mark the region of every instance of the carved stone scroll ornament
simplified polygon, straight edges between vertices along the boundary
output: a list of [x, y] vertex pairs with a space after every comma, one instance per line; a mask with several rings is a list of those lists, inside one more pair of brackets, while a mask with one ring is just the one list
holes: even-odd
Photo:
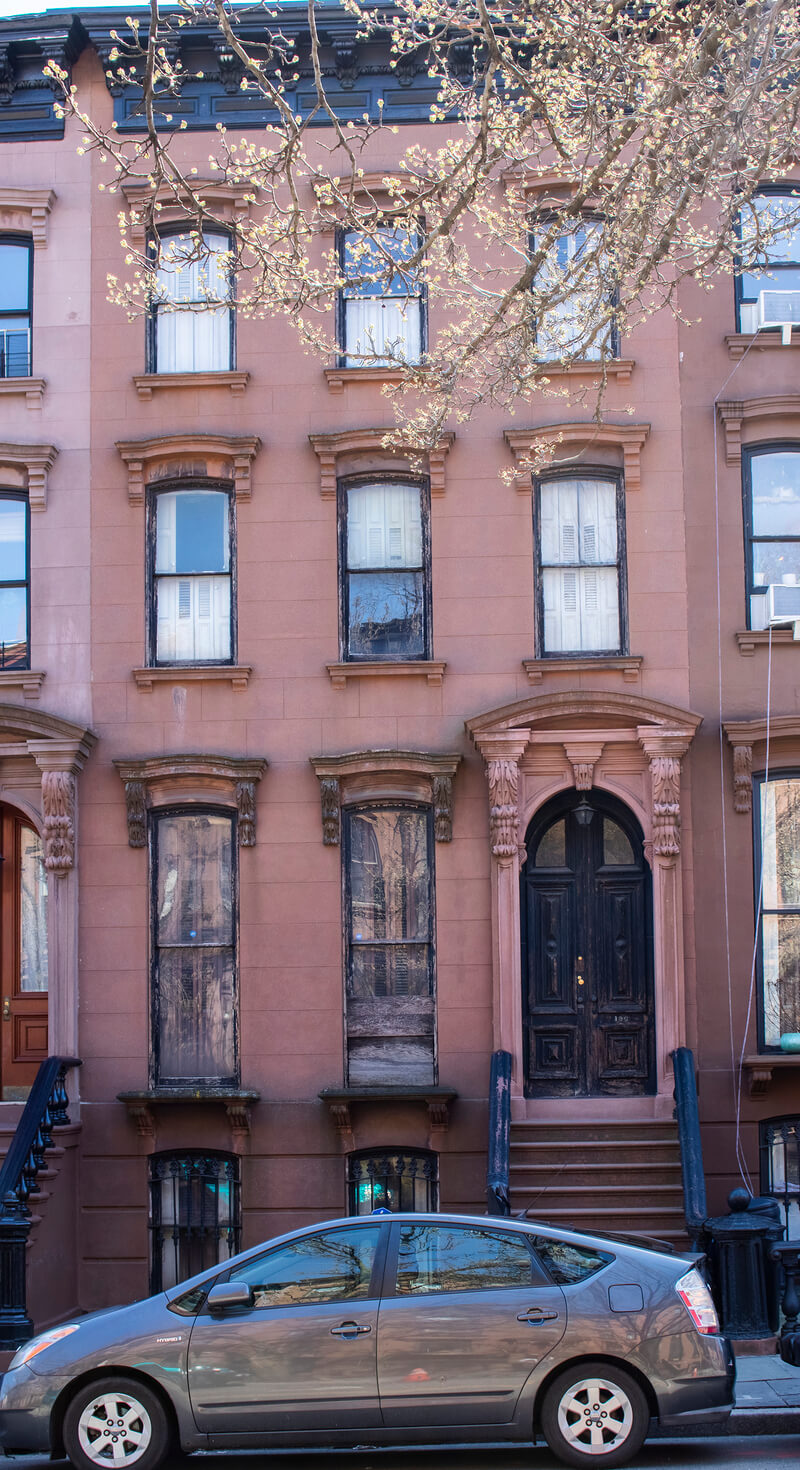
[[490, 814], [490, 832], [493, 855], [497, 857], [516, 857], [519, 847], [519, 829], [518, 792], [519, 768], [516, 759], [496, 758], [487, 761], [487, 773], [489, 788]]
[[236, 802], [239, 820], [238, 825], [238, 839], [240, 847], [251, 847], [256, 845], [256, 810], [255, 783], [251, 781], [239, 781], [236, 786]]
[[575, 787], [579, 791], [587, 791], [592, 789], [594, 769], [603, 752], [604, 744], [597, 743], [593, 745], [577, 744], [565, 744], [564, 748], [566, 756], [572, 767]]
[[737, 813], [748, 814], [752, 812], [752, 745], [734, 745], [733, 751], [734, 803], [734, 808]]
[[335, 777], [328, 776], [320, 778], [320, 787], [322, 814], [323, 845], [339, 845], [340, 839], [340, 781]]
[[74, 867], [75, 839], [74, 819], [75, 815], [75, 780], [70, 771], [46, 770], [42, 774], [44, 858], [46, 870], [62, 877]]
[[452, 838], [452, 777], [443, 775], [434, 777], [432, 783], [432, 789], [434, 812], [434, 829], [436, 842], [450, 842]]
[[650, 763], [653, 803], [653, 851], [656, 856], [677, 857], [680, 852], [680, 759], [669, 755], [658, 755], [651, 758]]
[[126, 812], [128, 829], [128, 841], [130, 846], [134, 848], [142, 848], [146, 846], [147, 838], [146, 813], [146, 793], [144, 784], [139, 781], [127, 781], [125, 785]]

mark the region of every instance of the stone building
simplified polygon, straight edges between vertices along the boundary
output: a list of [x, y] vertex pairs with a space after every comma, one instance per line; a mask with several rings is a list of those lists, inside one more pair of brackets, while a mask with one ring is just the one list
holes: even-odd
[[[689, 1044], [697, 1060], [710, 1204], [718, 1210], [741, 1172], [796, 1210], [799, 1058], [780, 1038], [799, 1029], [800, 655], [789, 625], [769, 632], [767, 605], [800, 574], [800, 332], [758, 329], [763, 289], [800, 290], [800, 236], [782, 247], [770, 276], [721, 281], [710, 295], [687, 285], [680, 320], [665, 312], [610, 349], [603, 426], [594, 424], [585, 393], [601, 371], [595, 359], [568, 369], [566, 398], [532, 397], [511, 420], [481, 408], [419, 463], [382, 443], [390, 418], [379, 368], [358, 367], [358, 340], [379, 311], [415, 352], [437, 325], [423, 295], [341, 302], [341, 357], [328, 365], [304, 355], [284, 320], [237, 320], [228, 308], [130, 321], [107, 300], [106, 273], [120, 271], [117, 210], [135, 208], [136, 190], [112, 198], [75, 125], [59, 123], [40, 68], [49, 55], [66, 65], [89, 113], [135, 132], [135, 97], [105, 78], [114, 11], [4, 21], [0, 148], [0, 792], [2, 804], [2, 1134], [7, 1146], [42, 1058], [80, 1058], [68, 1077], [72, 1121], [34, 1225], [32, 1307], [37, 1323], [139, 1294], [288, 1227], [383, 1204], [484, 1209], [490, 1056], [498, 1048], [512, 1054], [512, 1204], [552, 1220], [681, 1236], [682, 1215], [670, 1052]], [[376, 53], [362, 69], [351, 23], [333, 7], [321, 14], [331, 88], [346, 118], [382, 104], [400, 130], [376, 135], [368, 162], [378, 180], [409, 140], [429, 131], [427, 77], [397, 77]], [[217, 120], [257, 131], [264, 113], [238, 95], [207, 35], [186, 38], [203, 79], [186, 83], [173, 111], [187, 121], [179, 156], [202, 169]], [[533, 479], [523, 466], [532, 445], [558, 436], [571, 462]], [[181, 214], [164, 210], [164, 285], [180, 267]], [[236, 191], [208, 184], [217, 212], [232, 219], [249, 205]], [[800, 172], [764, 183], [764, 208], [800, 187]], [[227, 239], [208, 234], [208, 271]]]

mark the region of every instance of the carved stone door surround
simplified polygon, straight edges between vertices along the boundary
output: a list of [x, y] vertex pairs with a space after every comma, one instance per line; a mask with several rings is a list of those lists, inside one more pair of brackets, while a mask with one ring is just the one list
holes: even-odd
[[489, 798], [489, 834], [492, 856], [493, 1004], [493, 1048], [508, 1050], [513, 1057], [512, 1092], [519, 1117], [528, 1111], [523, 1096], [519, 869], [524, 858], [523, 837], [533, 813], [555, 793], [571, 786], [583, 791], [599, 786], [624, 800], [636, 814], [645, 834], [645, 855], [653, 874], [656, 1047], [658, 1093], [670, 1097], [673, 1086], [670, 1053], [685, 1040], [684, 959], [681, 842], [681, 763], [702, 720], [690, 711], [633, 695], [586, 690], [533, 697], [469, 720], [465, 726], [486, 763]]

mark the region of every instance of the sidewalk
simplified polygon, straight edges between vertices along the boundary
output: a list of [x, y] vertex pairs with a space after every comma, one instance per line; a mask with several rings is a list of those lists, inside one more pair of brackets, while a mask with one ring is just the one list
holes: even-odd
[[800, 1368], [789, 1365], [776, 1355], [737, 1356], [737, 1373], [735, 1389], [736, 1410], [800, 1408]]

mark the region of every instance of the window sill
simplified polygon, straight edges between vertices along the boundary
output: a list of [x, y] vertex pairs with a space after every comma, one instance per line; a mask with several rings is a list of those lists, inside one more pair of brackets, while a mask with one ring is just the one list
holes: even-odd
[[164, 1106], [194, 1106], [216, 1104], [224, 1107], [233, 1134], [250, 1134], [250, 1106], [260, 1100], [260, 1093], [253, 1090], [221, 1088], [200, 1084], [196, 1086], [187, 1085], [171, 1088], [156, 1088], [139, 1091], [128, 1091], [118, 1094], [118, 1100], [124, 1103], [130, 1118], [136, 1124], [139, 1134], [144, 1137], [154, 1137], [156, 1129], [154, 1112]]
[[244, 691], [247, 687], [252, 671], [252, 666], [214, 665], [171, 665], [167, 666], [136, 668], [132, 670], [133, 677], [139, 689], [150, 692], [154, 683], [167, 683], [174, 685], [189, 682], [229, 682], [235, 691]]
[[635, 365], [635, 359], [609, 358], [603, 361], [592, 359], [578, 360], [564, 364], [555, 361], [551, 364], [546, 362], [541, 363], [542, 375], [549, 377], [581, 377], [599, 378], [603, 376], [616, 379], [622, 383], [629, 382]]
[[640, 678], [643, 656], [630, 656], [617, 655], [596, 658], [580, 657], [526, 659], [522, 661], [530, 684], [540, 684], [546, 674], [574, 674], [578, 672], [593, 672], [597, 670], [614, 671], [620, 673], [625, 682], [635, 682]]
[[21, 689], [26, 701], [38, 699], [41, 687], [45, 677], [45, 673], [36, 671], [21, 669], [13, 670], [0, 670], [0, 690], [13, 689]]
[[375, 367], [367, 366], [363, 367], [342, 367], [325, 369], [324, 373], [330, 393], [343, 393], [346, 385], [356, 383], [398, 384], [403, 382], [408, 374], [401, 368]]
[[151, 399], [154, 391], [169, 389], [228, 388], [233, 396], [241, 396], [245, 391], [249, 378], [249, 372], [231, 371], [222, 370], [173, 373], [159, 373], [134, 375], [133, 380], [139, 399], [147, 401]]
[[352, 1120], [351, 1109], [354, 1104], [377, 1103], [382, 1105], [395, 1103], [405, 1105], [412, 1103], [422, 1103], [426, 1105], [431, 1129], [447, 1130], [449, 1122], [449, 1106], [459, 1096], [454, 1089], [440, 1086], [388, 1085], [384, 1087], [359, 1087], [325, 1088], [318, 1095], [326, 1105], [338, 1130], [344, 1134], [352, 1133]]
[[330, 663], [326, 666], [333, 688], [345, 688], [348, 680], [353, 678], [389, 676], [396, 677], [425, 676], [429, 685], [441, 687], [446, 666], [446, 662], [429, 660], [392, 661]]
[[[764, 350], [780, 349], [787, 350], [783, 345], [780, 329], [756, 333], [735, 333], [726, 335], [725, 340], [731, 359], [741, 359], [749, 347], [759, 351]], [[796, 349], [800, 347], [800, 330], [795, 329], [792, 334], [791, 343], [786, 345]]]
[[0, 396], [24, 396], [26, 400], [26, 408], [35, 410], [41, 408], [46, 380], [40, 378], [24, 377], [16, 378], [0, 378]]
[[[770, 639], [769, 630], [756, 630], [738, 629], [735, 634], [740, 654], [746, 657], [753, 657], [756, 647], [768, 646]], [[790, 645], [795, 642], [792, 628], [778, 628], [772, 630], [772, 641], [773, 647], [777, 645]]]
[[800, 1053], [777, 1052], [745, 1056], [743, 1064], [745, 1070], [749, 1075], [749, 1096], [754, 1097], [761, 1097], [766, 1094], [773, 1080], [773, 1071], [800, 1071]]

